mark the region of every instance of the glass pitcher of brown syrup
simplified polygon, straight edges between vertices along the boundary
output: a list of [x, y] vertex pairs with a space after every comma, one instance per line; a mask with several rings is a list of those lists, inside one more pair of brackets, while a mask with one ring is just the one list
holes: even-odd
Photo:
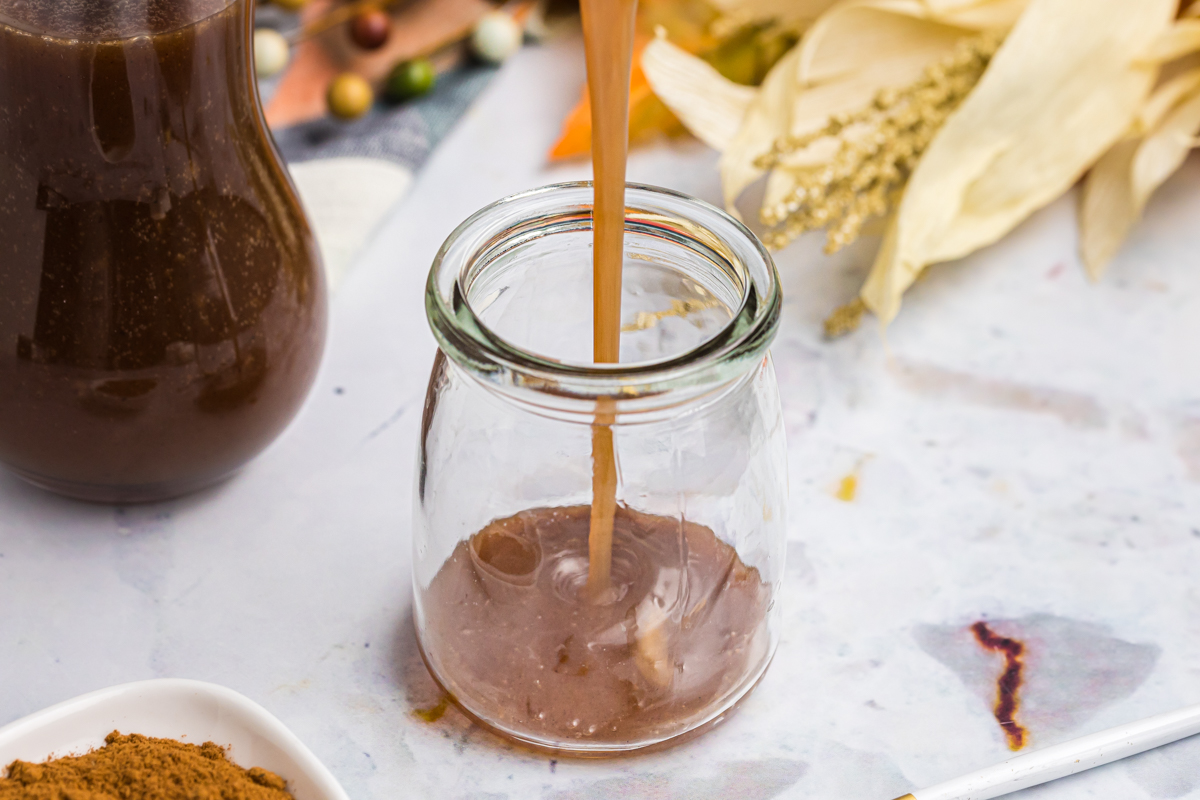
[[264, 123], [252, 67], [253, 0], [0, 0], [0, 462], [33, 483], [78, 498], [118, 502], [161, 499], [198, 488], [233, 472], [269, 444], [295, 415], [314, 378], [324, 341], [326, 310], [324, 278], [308, 224]]
[[[590, 184], [563, 184], [507, 198], [475, 214], [452, 234], [433, 263], [425, 303], [439, 345], [424, 409], [414, 505], [413, 560], [416, 629], [421, 651], [434, 678], [469, 716], [503, 735], [546, 750], [587, 755], [617, 754], [676, 741], [716, 723], [755, 686], [769, 664], [779, 636], [779, 592], [786, 546], [787, 456], [780, 398], [768, 348], [778, 328], [781, 300], [775, 266], [757, 239], [730, 216], [702, 202], [665, 190], [631, 185], [626, 189], [620, 363], [594, 363], [592, 315], [592, 192]], [[614, 512], [603, 542], [595, 534], [597, 427], [605, 428], [617, 474]], [[591, 579], [598, 561], [608, 563], [602, 588]]]

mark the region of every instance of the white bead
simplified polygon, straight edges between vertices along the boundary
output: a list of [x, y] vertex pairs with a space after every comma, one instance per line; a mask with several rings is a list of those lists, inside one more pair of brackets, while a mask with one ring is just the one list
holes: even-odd
[[260, 78], [269, 78], [278, 74], [287, 66], [290, 56], [289, 45], [286, 39], [278, 31], [267, 28], [257, 28], [254, 33], [254, 57], [256, 74]]
[[492, 63], [501, 63], [518, 50], [522, 43], [523, 31], [511, 15], [502, 11], [493, 11], [484, 16], [475, 26], [471, 39], [471, 49], [480, 59]]

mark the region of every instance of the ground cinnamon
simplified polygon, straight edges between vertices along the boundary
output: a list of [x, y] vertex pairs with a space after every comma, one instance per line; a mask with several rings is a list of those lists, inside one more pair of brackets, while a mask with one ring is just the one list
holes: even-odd
[[57, 758], [38, 764], [17, 760], [8, 765], [6, 777], [0, 777], [0, 800], [293, 800], [283, 779], [274, 773], [258, 767], [243, 769], [229, 760], [223, 748], [211, 741], [198, 745], [114, 731], [105, 738], [105, 746], [82, 755]]

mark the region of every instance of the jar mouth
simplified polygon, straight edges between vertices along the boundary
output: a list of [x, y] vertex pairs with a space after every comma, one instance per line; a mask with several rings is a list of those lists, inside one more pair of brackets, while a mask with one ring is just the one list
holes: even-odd
[[549, 236], [590, 234], [592, 227], [592, 182], [556, 183], [517, 194], [489, 204], [466, 220], [449, 236], [433, 262], [426, 289], [426, 312], [436, 340], [450, 359], [482, 380], [503, 387], [521, 388], [582, 399], [629, 399], [689, 388], [705, 391], [741, 376], [763, 357], [777, 331], [782, 300], [776, 268], [768, 252], [751, 231], [727, 213], [701, 200], [661, 187], [626, 184], [626, 240], [638, 235], [684, 254], [702, 271], [700, 293], [713, 296], [713, 303], [727, 310], [729, 319], [683, 351], [641, 361], [601, 364], [570, 360], [522, 346], [500, 333], [483, 318], [478, 288], [490, 270], [502, 269], [506, 254], [511, 262]]

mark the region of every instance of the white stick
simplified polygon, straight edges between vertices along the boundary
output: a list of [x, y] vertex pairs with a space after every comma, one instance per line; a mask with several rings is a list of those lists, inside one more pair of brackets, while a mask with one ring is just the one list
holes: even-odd
[[1047, 748], [1014, 757], [1000, 764], [913, 793], [900, 800], [987, 800], [1102, 765], [1200, 733], [1200, 704], [1113, 728]]

